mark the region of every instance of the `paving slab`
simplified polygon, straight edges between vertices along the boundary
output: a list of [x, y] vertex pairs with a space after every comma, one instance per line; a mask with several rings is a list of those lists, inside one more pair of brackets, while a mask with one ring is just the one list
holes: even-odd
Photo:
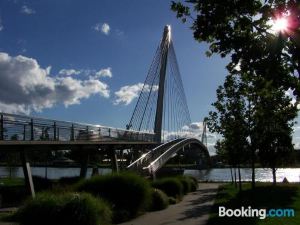
[[174, 205], [170, 205], [167, 209], [159, 211], [153, 212], [149, 212], [128, 222], [123, 223], [118, 225], [205, 225], [209, 217], [210, 210], [213, 204], [218, 188], [220, 184], [214, 183], [199, 183], [199, 189], [195, 192], [190, 193], [184, 197], [184, 199], [179, 203]]

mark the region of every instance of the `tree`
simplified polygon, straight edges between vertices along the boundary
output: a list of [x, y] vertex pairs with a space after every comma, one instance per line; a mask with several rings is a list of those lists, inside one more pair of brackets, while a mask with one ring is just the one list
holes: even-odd
[[[282, 46], [286, 51], [281, 53], [290, 64], [290, 75], [293, 76], [297, 73], [300, 78], [300, 13], [299, 0], [267, 0], [263, 1], [259, 0], [222, 0], [187, 0], [186, 3], [191, 5], [190, 7], [178, 2], [172, 1], [171, 9], [177, 13], [177, 17], [182, 19], [185, 23], [189, 17], [192, 19], [192, 29], [194, 33], [194, 38], [200, 42], [204, 41], [210, 44], [209, 48], [208, 55], [215, 53], [219, 54], [223, 57], [231, 55], [232, 59], [232, 63], [237, 64], [242, 60], [246, 60], [248, 68], [242, 68], [243, 72], [252, 67], [252, 63], [256, 63], [260, 58], [258, 52], [266, 53], [270, 52], [270, 49], [265, 49], [262, 43], [272, 44], [275, 36], [275, 42], [278, 34], [271, 31], [271, 21], [280, 18], [284, 18], [288, 21], [286, 29], [280, 32], [284, 41]], [[285, 83], [287, 89], [291, 87], [296, 89], [295, 94], [299, 94], [299, 83], [295, 80]]]
[[226, 78], [224, 85], [217, 88], [217, 101], [212, 104], [216, 110], [209, 113], [209, 117], [206, 119], [208, 127], [212, 132], [216, 132], [222, 135], [223, 139], [224, 140], [217, 142], [216, 148], [225, 156], [229, 164], [238, 169], [239, 179], [239, 187], [241, 191], [241, 183], [240, 168], [241, 164], [245, 162], [249, 154], [247, 137], [249, 136], [248, 123], [247, 119], [248, 115], [247, 99], [245, 97], [245, 85], [238, 75], [230, 74]]
[[[239, 73], [247, 86], [247, 91], [245, 96], [248, 100], [248, 141], [251, 150], [252, 166], [252, 187], [254, 187], [255, 181], [254, 163], [256, 150], [263, 147], [259, 140], [257, 131], [262, 128], [267, 136], [268, 127], [262, 127], [264, 124], [255, 119], [261, 118], [253, 116], [264, 109], [258, 105], [263, 102], [265, 98], [264, 93], [271, 89], [266, 86], [267, 82], [273, 91], [275, 89], [278, 95], [283, 96], [286, 90], [291, 89], [297, 99], [296, 105], [298, 104], [300, 92], [300, 84], [299, 80], [300, 74], [300, 33], [299, 29], [300, 25], [300, 14], [299, 1], [291, 0], [286, 1], [278, 0], [237, 0], [233, 1], [229, 0], [222, 1], [216, 0], [192, 0], [186, 2], [190, 7], [185, 5], [180, 2], [172, 2], [171, 8], [177, 13], [177, 17], [182, 19], [185, 23], [190, 17], [193, 23], [191, 28], [194, 32], [194, 38], [200, 42], [206, 42], [210, 44], [207, 54], [209, 56], [215, 53], [219, 54], [223, 57], [227, 56], [231, 56], [231, 61], [227, 67], [230, 73], [236, 73], [235, 68], [240, 67]], [[271, 22], [279, 18], [285, 18], [288, 22], [288, 26], [285, 30], [275, 33], [271, 31]], [[274, 104], [278, 103], [286, 106], [284, 99], [280, 98], [275, 99], [269, 98], [269, 103]], [[285, 123], [285, 127], [290, 127], [289, 122], [296, 117], [291, 116], [280, 121]], [[279, 118], [282, 113], [274, 114], [274, 118]], [[287, 137], [284, 145], [289, 146]], [[284, 112], [284, 108], [280, 109]]]
[[291, 104], [289, 97], [284, 95], [281, 91], [275, 90], [270, 82], [265, 81], [265, 90], [256, 106], [257, 110], [255, 117], [256, 124], [254, 132], [257, 136], [257, 142], [259, 149], [259, 158], [261, 163], [264, 167], [268, 167], [272, 169], [273, 180], [273, 184], [276, 185], [276, 169], [289, 161], [293, 151], [292, 136], [293, 131], [292, 126], [294, 125], [293, 120], [297, 115], [297, 110], [295, 105]]

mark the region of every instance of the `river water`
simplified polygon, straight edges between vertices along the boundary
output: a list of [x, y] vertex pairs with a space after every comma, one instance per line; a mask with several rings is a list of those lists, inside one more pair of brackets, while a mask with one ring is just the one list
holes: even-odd
[[[184, 173], [186, 175], [191, 175], [196, 177], [201, 181], [206, 181], [227, 182], [231, 181], [230, 169], [226, 168], [214, 168], [216, 169], [202, 170], [185, 170]], [[50, 179], [57, 179], [61, 177], [68, 177], [79, 176], [80, 172], [80, 168], [60, 168], [50, 167], [46, 169], [43, 167], [31, 167], [32, 174], [37, 176], [46, 177]], [[277, 171], [277, 181], [280, 182], [286, 177], [289, 182], [300, 182], [300, 168], [279, 168]], [[10, 177], [8, 176], [17, 177], [23, 177], [23, 172], [21, 167], [15, 167], [11, 170], [6, 167], [0, 167], [0, 177]], [[272, 182], [272, 174], [270, 169], [258, 168], [256, 170], [256, 181], [265, 182]], [[251, 168], [245, 168], [241, 170], [242, 181], [251, 181]], [[111, 173], [111, 169], [106, 168], [102, 168], [98, 170], [100, 175]], [[87, 176], [90, 177], [92, 173], [92, 169], [90, 167], [87, 172]]]
[[[227, 182], [231, 181], [231, 176], [230, 169], [228, 168], [214, 168], [216, 169], [204, 170], [185, 170], [184, 173], [186, 175], [191, 175], [197, 177], [199, 180], [204, 181], [212, 181]], [[282, 180], [286, 177], [289, 182], [300, 182], [300, 168], [279, 168], [276, 174], [277, 182], [282, 182]], [[272, 182], [272, 173], [271, 169], [257, 168], [255, 169], [256, 181], [263, 182]], [[241, 170], [241, 177], [243, 181], [251, 181], [251, 175], [252, 177], [251, 168], [244, 168], [242, 169]]]

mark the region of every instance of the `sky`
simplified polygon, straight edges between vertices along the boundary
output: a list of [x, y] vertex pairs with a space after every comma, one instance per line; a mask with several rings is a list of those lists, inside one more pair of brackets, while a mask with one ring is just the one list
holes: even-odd
[[[24, 113], [30, 115], [54, 119], [80, 122], [124, 128], [130, 119], [140, 90], [161, 37], [165, 25], [172, 25], [172, 37], [190, 112], [192, 121], [196, 124], [204, 119], [212, 108], [210, 104], [216, 100], [215, 92], [218, 86], [222, 84], [226, 75], [225, 67], [229, 60], [223, 59], [216, 55], [209, 58], [205, 55], [208, 45], [195, 41], [189, 24], [183, 24], [170, 9], [171, 2], [167, 0], [52, 0], [0, 0], [0, 111], [19, 114]], [[298, 136], [297, 129], [294, 140], [300, 141], [300, 130]]]

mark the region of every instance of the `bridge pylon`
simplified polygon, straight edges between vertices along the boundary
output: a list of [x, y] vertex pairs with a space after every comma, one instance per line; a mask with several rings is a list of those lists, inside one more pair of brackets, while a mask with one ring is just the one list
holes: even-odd
[[162, 133], [163, 112], [164, 102], [164, 98], [165, 82], [167, 65], [168, 53], [170, 45], [171, 39], [171, 28], [168, 24], [164, 29], [163, 36], [160, 46], [161, 58], [160, 66], [161, 64], [160, 71], [160, 77], [158, 89], [158, 95], [156, 109], [156, 115], [154, 125], [155, 140], [157, 143], [161, 143]]
[[141, 92], [140, 94], [130, 121], [126, 127], [129, 130], [133, 130], [153, 133], [155, 142], [160, 143], [183, 136], [186, 131], [186, 127], [189, 127], [191, 121], [183, 86], [171, 35], [171, 25], [165, 25], [162, 38], [159, 44], [149, 70]]

